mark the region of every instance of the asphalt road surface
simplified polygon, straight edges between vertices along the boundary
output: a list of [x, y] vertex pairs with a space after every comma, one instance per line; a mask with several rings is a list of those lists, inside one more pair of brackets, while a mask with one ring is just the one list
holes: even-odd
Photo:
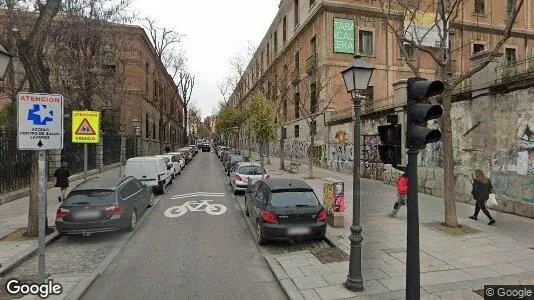
[[[200, 152], [167, 190], [164, 196], [148, 219], [140, 225], [132, 238], [110, 266], [93, 284], [82, 299], [286, 299], [285, 295], [262, 256], [238, 206], [235, 199], [227, 189], [227, 182], [220, 171], [220, 164], [213, 152]], [[200, 205], [202, 200], [213, 200], [205, 204]]]

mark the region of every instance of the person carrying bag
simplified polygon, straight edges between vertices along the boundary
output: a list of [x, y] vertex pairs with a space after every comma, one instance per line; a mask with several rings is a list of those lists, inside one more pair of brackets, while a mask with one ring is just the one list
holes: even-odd
[[[493, 225], [496, 221], [492, 217], [486, 207], [486, 203], [490, 198], [491, 195], [495, 204], [496, 201], [492, 192], [493, 188], [490, 181], [488, 177], [487, 178], [481, 169], [477, 169], [474, 171], [473, 186], [471, 193], [476, 202], [475, 205], [475, 211], [473, 216], [468, 217], [473, 220], [477, 220], [478, 213], [482, 210], [484, 214], [488, 217], [489, 221], [488, 225]], [[495, 205], [493, 202], [491, 205]]]

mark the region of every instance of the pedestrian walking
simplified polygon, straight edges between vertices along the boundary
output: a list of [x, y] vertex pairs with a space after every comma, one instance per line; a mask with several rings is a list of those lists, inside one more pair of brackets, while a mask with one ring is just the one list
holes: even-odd
[[496, 221], [492, 217], [486, 207], [486, 202], [493, 190], [491, 183], [488, 177], [486, 177], [483, 171], [477, 168], [474, 172], [473, 185], [471, 193], [476, 202], [474, 215], [468, 217], [471, 219], [476, 220], [481, 209], [484, 214], [488, 217], [489, 221], [488, 225], [493, 225]]
[[56, 178], [56, 184], [55, 186], [60, 188], [60, 194], [58, 197], [58, 201], [61, 202], [65, 199], [66, 195], [67, 188], [69, 187], [69, 181], [70, 171], [68, 167], [68, 163], [67, 162], [63, 162], [61, 166], [55, 170], [54, 175]]
[[393, 218], [395, 217], [399, 210], [401, 206], [406, 205], [407, 205], [408, 182], [408, 177], [406, 173], [402, 173], [399, 177], [397, 181], [397, 186], [398, 196], [393, 208], [393, 209], [389, 216]]

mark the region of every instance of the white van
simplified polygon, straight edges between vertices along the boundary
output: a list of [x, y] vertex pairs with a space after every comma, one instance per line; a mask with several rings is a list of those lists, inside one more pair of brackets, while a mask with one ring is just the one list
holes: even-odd
[[170, 171], [171, 167], [167, 165], [164, 157], [147, 156], [143, 157], [137, 157], [128, 159], [125, 166], [124, 176], [131, 176], [141, 181], [145, 185], [162, 194], [164, 193], [164, 189], [168, 184], [172, 183], [172, 175]]

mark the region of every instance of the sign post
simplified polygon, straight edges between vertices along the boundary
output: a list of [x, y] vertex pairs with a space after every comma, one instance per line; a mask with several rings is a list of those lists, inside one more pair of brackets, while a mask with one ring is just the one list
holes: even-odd
[[100, 112], [94, 111], [72, 111], [72, 143], [84, 143], [84, 180], [88, 179], [87, 178], [88, 168], [88, 143], [98, 144], [100, 140]]
[[38, 151], [38, 170], [39, 190], [38, 194], [39, 200], [38, 204], [39, 210], [38, 227], [38, 283], [45, 284], [45, 256], [46, 214], [47, 181], [46, 164], [47, 155], [46, 150], [61, 150], [63, 147], [63, 96], [54, 94], [40, 94], [18, 93], [17, 98], [17, 142], [19, 150], [27, 150]]

